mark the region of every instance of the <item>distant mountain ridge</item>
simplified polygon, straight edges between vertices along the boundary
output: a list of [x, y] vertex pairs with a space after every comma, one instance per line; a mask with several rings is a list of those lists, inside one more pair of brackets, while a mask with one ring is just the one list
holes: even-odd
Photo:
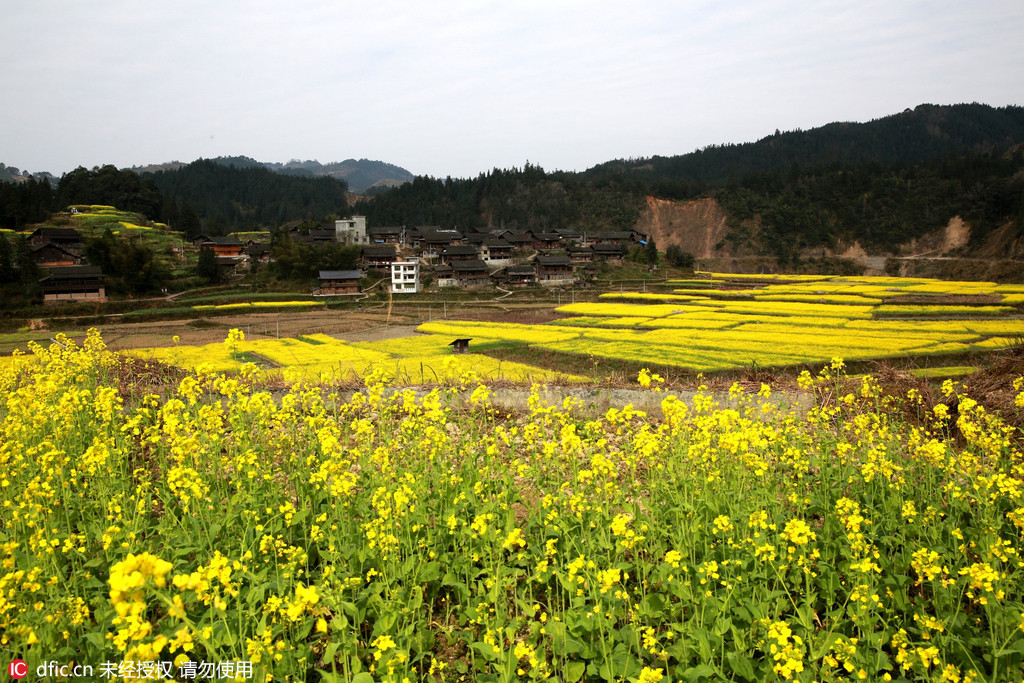
[[712, 187], [756, 173], [788, 172], [798, 166], [803, 168], [839, 164], [851, 165], [905, 163], [912, 164], [957, 153], [1001, 153], [1024, 141], [1024, 106], [995, 107], [977, 103], [950, 105], [922, 104], [912, 109], [866, 122], [836, 122], [810, 129], [774, 133], [754, 142], [710, 145], [687, 154], [615, 160], [596, 165], [583, 173], [587, 179], [612, 174], [638, 178], [667, 190], [681, 189], [685, 195], [693, 192], [693, 187], [671, 188], [672, 183], [705, 183]]
[[[286, 163], [274, 162], [261, 162], [248, 156], [224, 156], [210, 159], [214, 163], [239, 168], [248, 168], [260, 166], [277, 173], [306, 177], [328, 176], [343, 180], [347, 183], [350, 192], [361, 194], [372, 188], [397, 186], [412, 181], [415, 176], [407, 170], [399, 166], [385, 162], [365, 159], [348, 159], [344, 161], [323, 164], [315, 160], [300, 160], [294, 159]], [[132, 168], [137, 174], [178, 169], [188, 165], [180, 162], [164, 163]]]

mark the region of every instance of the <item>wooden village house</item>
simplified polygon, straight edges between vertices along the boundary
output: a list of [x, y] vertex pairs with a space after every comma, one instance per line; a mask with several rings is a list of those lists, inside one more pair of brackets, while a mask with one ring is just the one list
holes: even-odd
[[355, 270], [332, 270], [328, 271], [319, 271], [319, 288], [312, 293], [316, 295], [349, 295], [361, 293], [360, 281], [363, 277], [363, 272]]
[[105, 291], [104, 276], [100, 267], [87, 265], [56, 267], [50, 270], [50, 274], [38, 280], [42, 291], [44, 303], [55, 303], [63, 301], [106, 301]]

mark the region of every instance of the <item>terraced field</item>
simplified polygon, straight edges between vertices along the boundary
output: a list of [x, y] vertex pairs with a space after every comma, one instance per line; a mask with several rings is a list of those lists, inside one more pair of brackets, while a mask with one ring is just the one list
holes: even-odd
[[569, 304], [555, 309], [566, 318], [544, 325], [464, 322], [432, 322], [418, 327], [419, 332], [444, 336], [476, 337], [522, 343], [552, 352], [671, 366], [704, 372], [759, 366], [782, 366], [828, 362], [833, 356], [853, 360], [912, 357], [921, 359], [1008, 347], [1024, 334], [1024, 286], [979, 282], [954, 282], [920, 279], [863, 277], [759, 276], [714, 275], [704, 279], [679, 281], [674, 291], [659, 293], [610, 293], [601, 295], [601, 301]]
[[[245, 341], [239, 332], [233, 340], [201, 346], [177, 346], [136, 350], [131, 352], [139, 357], [159, 360], [181, 367], [206, 373], [238, 371], [247, 363], [253, 363], [265, 374], [278, 377], [288, 382], [305, 382], [330, 383], [370, 378], [406, 384], [438, 383], [500, 379], [523, 382], [572, 382], [587, 381], [583, 377], [512, 362], [502, 361], [477, 353], [453, 355], [447, 337], [419, 337], [369, 342], [348, 343], [323, 334], [304, 335], [294, 338]], [[480, 348], [488, 348], [487, 340], [478, 340]], [[491, 347], [502, 342], [490, 342]]]
[[[598, 301], [568, 304], [555, 309], [563, 318], [543, 324], [444, 320], [422, 324], [414, 337], [394, 340], [350, 343], [320, 334], [278, 339], [144, 349], [132, 351], [140, 357], [158, 359], [190, 370], [237, 371], [250, 362], [266, 374], [288, 381], [334, 382], [364, 380], [371, 376], [407, 384], [443, 383], [472, 378], [526, 382], [578, 382], [589, 360], [606, 359], [699, 372], [823, 364], [838, 356], [848, 361], [908, 358], [911, 364], [936, 368], [928, 376], [963, 376], [972, 365], [972, 354], [1007, 348], [1024, 335], [1024, 286], [977, 282], [949, 282], [924, 279], [716, 275], [673, 283], [662, 293], [621, 292], [602, 294]], [[472, 354], [454, 356], [449, 345], [455, 338], [470, 338]], [[512, 346], [499, 360], [487, 352]], [[536, 367], [538, 350], [547, 369]], [[281, 302], [301, 306], [308, 302]], [[6, 365], [17, 360], [0, 359]]]

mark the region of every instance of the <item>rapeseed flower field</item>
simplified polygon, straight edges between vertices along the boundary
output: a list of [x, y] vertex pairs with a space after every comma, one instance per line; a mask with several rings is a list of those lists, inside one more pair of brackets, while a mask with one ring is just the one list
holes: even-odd
[[[727, 407], [701, 389], [689, 402], [663, 391], [661, 377], [642, 371], [637, 381], [663, 399], [658, 420], [627, 405], [589, 416], [573, 401], [548, 406], [534, 395], [525, 411], [509, 415], [492, 406], [488, 386], [467, 377], [468, 400], [454, 387], [419, 396], [408, 390], [389, 391], [377, 375], [352, 397], [298, 383], [278, 398], [258, 389], [254, 365], [226, 375], [201, 366], [174, 383], [143, 390], [124, 378], [125, 361], [91, 331], [80, 347], [67, 337], [0, 372], [0, 643], [32, 671], [49, 661], [93, 667], [96, 677], [129, 680], [205, 670], [208, 678], [268, 681], [810, 681], [1019, 681], [1024, 661], [1024, 459], [1020, 432], [946, 381], [943, 402], [931, 406], [918, 393], [889, 397], [870, 376], [849, 381], [839, 357], [800, 384], [826, 400], [801, 413], [769, 402], [771, 386], [749, 393], [735, 384]], [[247, 342], [234, 330], [222, 346], [231, 354]], [[1017, 409], [1024, 409], [1024, 377], [1015, 382]]]
[[[323, 334], [304, 335], [294, 339], [287, 338], [247, 341], [241, 333], [232, 336], [229, 344], [215, 343], [195, 347], [184, 345], [132, 350], [131, 354], [144, 359], [157, 360], [189, 370], [209, 372], [240, 371], [246, 363], [256, 363], [261, 377], [271, 379], [277, 377], [289, 382], [333, 383], [357, 380], [372, 375], [405, 384], [442, 383], [456, 382], [467, 375], [487, 380], [506, 380], [530, 383], [536, 381], [584, 382], [587, 378], [509, 361], [502, 361], [476, 353], [453, 356], [449, 338], [423, 336], [394, 340], [350, 344]], [[487, 340], [481, 340], [478, 346], [486, 346]]]
[[[742, 369], [757, 366], [821, 365], [838, 355], [848, 360], [903, 358], [927, 359], [1004, 348], [1024, 333], [1024, 311], [1019, 307], [1021, 286], [981, 282], [948, 282], [918, 278], [738, 275], [711, 274], [709, 279], [670, 281], [670, 285], [685, 285], [675, 293], [623, 292], [601, 294], [598, 301], [567, 304], [554, 310], [566, 317], [546, 324], [530, 325], [493, 322], [452, 321], [422, 324], [417, 330], [434, 335], [474, 336], [523, 344], [554, 353], [678, 367], [695, 373]], [[932, 303], [937, 298], [942, 301], [957, 300], [961, 303]]]

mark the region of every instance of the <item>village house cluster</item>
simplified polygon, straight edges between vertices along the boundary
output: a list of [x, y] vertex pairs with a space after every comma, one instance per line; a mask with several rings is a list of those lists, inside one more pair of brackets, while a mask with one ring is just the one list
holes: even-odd
[[418, 292], [427, 280], [441, 287], [476, 289], [489, 287], [514, 288], [534, 285], [567, 286], [590, 280], [600, 261], [620, 265], [632, 244], [646, 244], [648, 236], [637, 231], [581, 233], [575, 230], [519, 231], [504, 228], [460, 230], [435, 226], [417, 226], [367, 227], [364, 216], [336, 221], [335, 230], [315, 230], [294, 238], [308, 242], [333, 241], [348, 245], [361, 245], [360, 271], [322, 271], [319, 294], [357, 293], [362, 272], [376, 271], [391, 279], [391, 292], [397, 294]]
[[[574, 230], [520, 231], [502, 228], [460, 230], [435, 226], [368, 227], [362, 215], [336, 221], [333, 229], [328, 226], [300, 232], [298, 225], [286, 226], [291, 241], [314, 246], [336, 244], [361, 246], [359, 270], [319, 271], [319, 285], [312, 293], [322, 295], [358, 294], [361, 280], [369, 273], [390, 279], [390, 289], [393, 294], [418, 293], [428, 282], [439, 287], [478, 289], [494, 286], [507, 289], [536, 285], [556, 287], [578, 285], [591, 279], [599, 263], [620, 264], [633, 244], [646, 244], [648, 236], [635, 230], [626, 231], [583, 233]], [[75, 300], [105, 301], [106, 295], [102, 270], [86, 261], [84, 236], [73, 228], [43, 226], [29, 236], [36, 263], [50, 273], [40, 280], [44, 302]], [[270, 245], [257, 240], [242, 241], [235, 236], [200, 235], [191, 240], [193, 248], [212, 250], [223, 272], [245, 273], [252, 263], [270, 262]]]

